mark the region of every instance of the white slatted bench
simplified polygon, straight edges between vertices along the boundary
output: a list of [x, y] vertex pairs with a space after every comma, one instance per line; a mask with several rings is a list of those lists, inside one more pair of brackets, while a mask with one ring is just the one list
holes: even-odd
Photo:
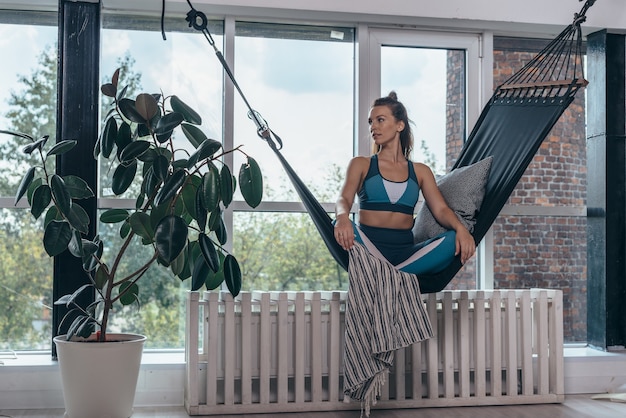
[[[243, 292], [235, 300], [226, 292], [207, 292], [202, 299], [198, 293], [193, 292], [188, 295], [187, 319], [185, 407], [190, 415], [208, 415], [360, 409], [359, 402], [343, 403], [342, 386], [342, 350], [344, 327], [343, 321], [346, 292]], [[558, 290], [530, 289], [490, 291], [447, 291], [423, 296], [435, 331], [434, 338], [398, 351], [381, 399], [373, 409], [408, 408], [448, 406], [555, 403], [564, 401], [562, 292]]]

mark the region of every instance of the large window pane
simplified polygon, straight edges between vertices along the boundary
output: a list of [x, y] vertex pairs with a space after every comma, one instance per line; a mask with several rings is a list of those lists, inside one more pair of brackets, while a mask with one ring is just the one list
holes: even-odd
[[381, 95], [386, 95], [393, 90], [398, 94], [398, 98], [407, 108], [409, 116], [413, 123], [414, 145], [412, 159], [429, 165], [436, 175], [444, 174], [452, 165], [457, 154], [459, 145], [463, 143], [465, 131], [465, 51], [427, 48], [383, 46], [381, 50]]
[[[5, 135], [0, 135], [0, 198], [0, 234], [0, 317], [0, 350], [51, 349], [52, 259], [43, 251], [41, 222], [34, 220], [28, 209], [14, 209], [13, 200], [19, 183], [34, 158], [25, 155], [20, 151], [28, 141]], [[0, 51], [6, 59], [0, 67], [0, 75], [3, 87], [0, 91], [0, 129], [24, 132], [36, 138], [46, 135], [55, 136], [56, 104], [56, 14], [13, 12], [6, 11], [0, 18]]]
[[[284, 142], [283, 155], [309, 187], [325, 186], [325, 177], [338, 167], [345, 169], [354, 149], [353, 133], [354, 97], [354, 34], [352, 28], [340, 28], [258, 24], [237, 22], [235, 48], [235, 73], [241, 87], [253, 108], [261, 113]], [[266, 201], [297, 201], [297, 195], [287, 193], [292, 189], [284, 171], [268, 146], [256, 136], [256, 127], [247, 117], [247, 108], [239, 97], [235, 103], [234, 125], [235, 145], [245, 145], [244, 150], [258, 160], [266, 180]], [[340, 190], [336, 189], [331, 192], [331, 202], [335, 199]], [[236, 167], [242, 161], [240, 156], [236, 156]]]
[[234, 251], [241, 264], [243, 278], [243, 290], [347, 290], [348, 285], [347, 273], [336, 263], [323, 243], [319, 234], [307, 214], [300, 213], [250, 212], [236, 212], [234, 218]]
[[51, 349], [52, 279], [52, 260], [45, 252], [41, 243], [43, 232], [42, 222], [33, 219], [28, 209], [0, 209], [0, 307], [0, 350]]

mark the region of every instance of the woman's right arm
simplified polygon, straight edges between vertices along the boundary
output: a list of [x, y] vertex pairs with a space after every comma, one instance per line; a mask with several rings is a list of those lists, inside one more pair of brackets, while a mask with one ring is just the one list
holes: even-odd
[[336, 240], [345, 250], [349, 250], [354, 244], [354, 234], [352, 222], [350, 220], [350, 213], [354, 200], [356, 194], [361, 184], [364, 173], [364, 166], [366, 170], [368, 166], [368, 159], [364, 157], [355, 157], [349, 163], [344, 183], [335, 206], [336, 220], [334, 230], [334, 235]]

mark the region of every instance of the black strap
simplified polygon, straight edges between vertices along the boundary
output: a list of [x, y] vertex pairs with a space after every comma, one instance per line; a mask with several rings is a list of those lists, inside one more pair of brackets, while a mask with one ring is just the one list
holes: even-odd
[[187, 0], [190, 9], [185, 20], [189, 22], [189, 26], [202, 33], [213, 48], [215, 53], [223, 68], [246, 105], [248, 109], [248, 117], [253, 120], [257, 128], [257, 134], [263, 139], [268, 142], [273, 149], [280, 150], [283, 146], [281, 138], [270, 129], [266, 120], [255, 110], [251, 106], [235, 78], [231, 70], [222, 53], [218, 49], [212, 36], [208, 28], [208, 19], [204, 13], [195, 9], [189, 0]]

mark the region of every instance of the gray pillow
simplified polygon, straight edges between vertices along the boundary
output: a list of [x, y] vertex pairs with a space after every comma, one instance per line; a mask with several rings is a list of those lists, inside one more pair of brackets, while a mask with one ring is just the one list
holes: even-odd
[[[456, 213], [460, 221], [472, 232], [476, 221], [476, 214], [480, 208], [485, 194], [485, 186], [488, 179], [493, 157], [490, 156], [474, 164], [458, 168], [443, 176], [437, 180], [438, 186], [449, 207]], [[434, 237], [446, 231], [435, 219], [425, 203], [419, 210], [415, 219], [415, 224], [413, 228], [414, 242], [422, 242]]]

